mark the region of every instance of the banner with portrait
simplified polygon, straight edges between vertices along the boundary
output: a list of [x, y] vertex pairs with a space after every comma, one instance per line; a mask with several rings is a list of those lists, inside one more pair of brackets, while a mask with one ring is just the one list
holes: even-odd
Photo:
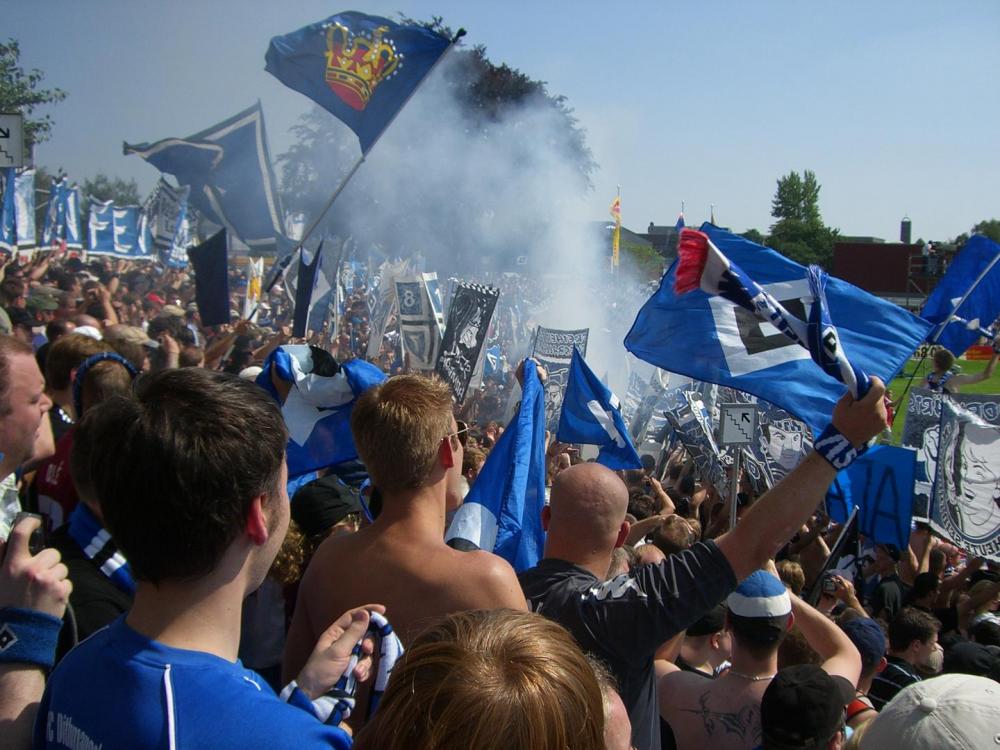
[[917, 464], [914, 497], [913, 517], [919, 520], [928, 519], [930, 512], [930, 502], [936, 470], [940, 430], [942, 401], [947, 400], [977, 416], [987, 424], [1000, 425], [1000, 394], [951, 394], [944, 396], [924, 388], [914, 388], [910, 392], [901, 444], [917, 450]]
[[551, 329], [539, 326], [536, 331], [532, 355], [547, 371], [548, 377], [544, 387], [545, 397], [546, 428], [552, 431], [557, 429], [564, 395], [568, 379], [573, 349], [578, 349], [585, 358], [590, 329], [565, 330]]
[[450, 300], [448, 318], [435, 370], [450, 387], [457, 403], [463, 402], [471, 380], [479, 362], [490, 324], [499, 296], [499, 288], [469, 283], [458, 283]]
[[932, 529], [971, 554], [995, 562], [1000, 562], [1000, 426], [988, 423], [975, 414], [944, 398], [940, 404], [939, 438], [932, 495], [933, 499], [929, 520]]

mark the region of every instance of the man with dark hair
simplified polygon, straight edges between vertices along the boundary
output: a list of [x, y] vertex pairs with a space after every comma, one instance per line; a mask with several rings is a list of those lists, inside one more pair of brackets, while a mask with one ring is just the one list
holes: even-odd
[[[715, 541], [700, 542], [658, 564], [641, 566], [629, 574], [604, 581], [615, 549], [627, 540], [631, 525], [624, 519], [629, 495], [626, 486], [613, 472], [598, 464], [581, 464], [563, 471], [553, 483], [550, 504], [541, 512], [547, 535], [544, 556], [539, 565], [520, 574], [521, 585], [532, 609], [560, 622], [572, 632], [583, 648], [605, 659], [617, 679], [633, 728], [633, 743], [642, 750], [660, 747], [654, 660], [655, 652], [661, 645], [694, 622], [736, 588], [737, 583], [771, 557], [807, 519], [823, 497], [837, 470], [822, 454], [814, 453], [745, 512], [738, 526]], [[831, 422], [847, 442], [858, 447], [883, 429], [885, 423], [884, 386], [876, 378], [866, 397], [858, 402], [847, 395], [836, 405]], [[672, 695], [670, 688], [659, 694]]]
[[[658, 687], [661, 715], [671, 725], [678, 747], [709, 747], [727, 750], [750, 750], [760, 744], [762, 732], [760, 710], [762, 696], [778, 670], [778, 649], [794, 621], [808, 645], [823, 659], [822, 669], [829, 675], [838, 675], [854, 685], [860, 672], [860, 657], [848, 637], [834, 624], [819, 612], [789, 592], [773, 573], [761, 569], [748, 576], [727, 599], [727, 626], [732, 635], [732, 665], [727, 673], [711, 682], [676, 668], [662, 676]], [[841, 716], [849, 695], [840, 706]]]
[[875, 709], [880, 711], [896, 694], [909, 685], [922, 680], [917, 667], [927, 667], [936, 672], [940, 671], [942, 656], [937, 640], [940, 624], [932, 615], [911, 607], [903, 608], [890, 622], [888, 630], [889, 652], [886, 668], [875, 676], [868, 694]]
[[900, 579], [898, 568], [902, 553], [898, 547], [892, 544], [878, 544], [876, 548], [876, 557], [874, 568], [881, 578], [869, 601], [869, 611], [873, 618], [890, 621], [903, 606], [909, 587]]
[[449, 388], [443, 382], [416, 375], [400, 375], [371, 388], [360, 397], [352, 410], [351, 427], [358, 452], [382, 498], [381, 511], [373, 523], [356, 533], [327, 539], [317, 550], [303, 578], [285, 649], [284, 674], [288, 679], [303, 665], [318, 637], [338, 612], [374, 597], [389, 608], [394, 628], [405, 645], [435, 618], [469, 609], [526, 608], [511, 564], [488, 551], [461, 552], [444, 544], [445, 515], [461, 503], [460, 483], [463, 450], [458, 437]]
[[295, 683], [282, 691], [283, 705], [261, 677], [237, 662], [243, 599], [260, 585], [275, 558], [289, 522], [284, 454], [287, 434], [282, 416], [269, 396], [252, 383], [190, 367], [147, 377], [132, 399], [113, 397], [86, 416], [91, 449], [86, 469], [107, 528], [129, 562], [137, 587], [130, 613], [91, 637], [67, 655], [51, 676], [35, 724], [34, 747], [349, 747], [350, 741], [341, 729], [321, 723], [326, 719], [311, 702], [326, 693], [348, 668], [351, 650], [367, 628], [371, 605], [348, 612], [327, 629]]

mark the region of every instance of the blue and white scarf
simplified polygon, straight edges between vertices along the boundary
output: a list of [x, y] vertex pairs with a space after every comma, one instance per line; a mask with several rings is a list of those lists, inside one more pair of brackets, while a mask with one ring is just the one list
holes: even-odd
[[118, 549], [107, 530], [103, 528], [100, 522], [91, 510], [82, 502], [76, 506], [69, 519], [69, 534], [88, 558], [120, 589], [133, 596], [137, 587], [125, 558]]
[[809, 266], [808, 279], [813, 301], [808, 321], [802, 321], [791, 314], [771, 295], [746, 274], [740, 267], [733, 263], [713, 244], [707, 235], [699, 231], [685, 228], [681, 232], [678, 248], [679, 261], [675, 277], [675, 293], [682, 294], [699, 288], [708, 294], [720, 296], [754, 314], [759, 320], [772, 324], [787, 337], [807, 350], [814, 361], [827, 374], [845, 384], [856, 400], [862, 398], [870, 388], [869, 376], [849, 362], [840, 343], [838, 334], [829, 317], [825, 294], [826, 274], [817, 266]]

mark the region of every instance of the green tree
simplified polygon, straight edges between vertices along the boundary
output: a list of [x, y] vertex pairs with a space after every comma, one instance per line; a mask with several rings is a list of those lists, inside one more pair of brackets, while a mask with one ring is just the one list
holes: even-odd
[[778, 179], [776, 192], [772, 204], [772, 216], [778, 220], [771, 226], [768, 245], [793, 260], [803, 264], [815, 263], [828, 268], [832, 262], [833, 248], [838, 232], [823, 224], [819, 208], [819, 193], [821, 188], [813, 171], [805, 170], [801, 176], [794, 171]]
[[973, 234], [982, 234], [996, 242], [1000, 242], [1000, 220], [994, 219], [980, 221], [972, 229]]
[[25, 144], [28, 152], [34, 144], [47, 140], [51, 134], [52, 122], [50, 115], [46, 114], [39, 117], [30, 117], [36, 108], [43, 105], [58, 103], [66, 97], [66, 93], [58, 88], [46, 89], [40, 87], [45, 74], [36, 69], [26, 71], [19, 65], [20, 53], [19, 43], [14, 39], [10, 39], [5, 43], [0, 41], [0, 112], [24, 114]]
[[117, 177], [111, 177], [99, 172], [95, 177], [84, 181], [81, 186], [81, 191], [84, 196], [89, 196], [101, 202], [111, 200], [118, 206], [135, 205], [140, 203], [139, 187], [134, 179], [125, 180]]
[[741, 236], [754, 243], [763, 245], [767, 243], [767, 238], [759, 231], [753, 228], [752, 228], [745, 231]]
[[646, 280], [658, 279], [662, 275], [664, 267], [663, 257], [654, 249], [650, 246], [637, 243], [622, 242], [620, 249], [620, 264], [629, 275], [634, 278], [642, 278]]

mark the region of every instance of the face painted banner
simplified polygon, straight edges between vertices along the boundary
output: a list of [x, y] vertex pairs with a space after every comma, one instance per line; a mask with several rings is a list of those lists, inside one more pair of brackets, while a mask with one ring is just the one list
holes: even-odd
[[692, 457], [702, 480], [713, 483], [721, 493], [727, 485], [727, 480], [722, 456], [714, 439], [712, 421], [698, 392], [685, 392], [683, 401], [671, 410], [665, 412], [666, 418], [671, 425], [678, 439]]
[[727, 403], [756, 403], [758, 408], [758, 424], [756, 439], [744, 449], [744, 454], [749, 459], [745, 465], [756, 488], [769, 488], [778, 482], [800, 463], [811, 450], [813, 439], [808, 426], [777, 406], [737, 389], [724, 387], [719, 389], [719, 401]]
[[969, 553], [1000, 563], [1000, 426], [988, 423], [971, 412], [948, 400], [941, 400], [940, 438], [935, 469], [932, 509], [929, 520], [933, 529]]
[[557, 429], [563, 398], [568, 380], [570, 366], [574, 346], [585, 358], [590, 329], [568, 330], [550, 329], [538, 326], [532, 356], [544, 367], [548, 374], [548, 378], [544, 386], [545, 398], [546, 428], [553, 431]]
[[[923, 388], [913, 388], [910, 393], [901, 445], [917, 449], [917, 464], [913, 516], [920, 521], [929, 517], [931, 492], [936, 470], [940, 430], [942, 396]], [[1000, 395], [990, 394], [950, 394], [947, 398], [953, 403], [970, 412], [989, 424], [1000, 425]]]
[[397, 300], [399, 308], [400, 334], [404, 354], [408, 356], [409, 365], [412, 369], [423, 370], [433, 370], [437, 361], [442, 339], [443, 317], [436, 273], [424, 273], [413, 277], [398, 279], [395, 283]]
[[458, 283], [450, 303], [448, 319], [435, 369], [451, 388], [457, 403], [463, 402], [484, 345], [488, 328], [499, 296], [499, 289], [477, 284]]

